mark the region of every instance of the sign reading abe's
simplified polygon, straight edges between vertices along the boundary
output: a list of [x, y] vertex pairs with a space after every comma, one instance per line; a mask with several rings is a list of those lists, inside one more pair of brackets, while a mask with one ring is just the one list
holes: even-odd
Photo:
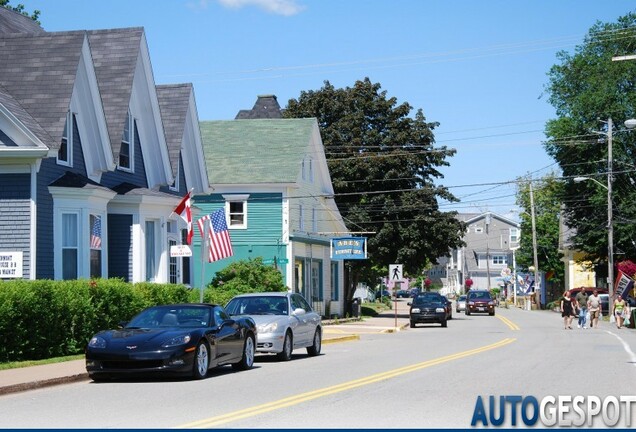
[[343, 237], [341, 238], [335, 238], [331, 239], [331, 259], [334, 260], [357, 259], [367, 259], [366, 237]]

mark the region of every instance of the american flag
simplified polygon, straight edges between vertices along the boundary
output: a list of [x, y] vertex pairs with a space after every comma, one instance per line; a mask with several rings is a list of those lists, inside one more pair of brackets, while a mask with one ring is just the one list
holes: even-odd
[[102, 244], [101, 221], [101, 216], [95, 216], [91, 232], [90, 243], [90, 247], [93, 249], [100, 249]]
[[233, 255], [233, 251], [225, 216], [225, 211], [222, 208], [208, 215], [204, 216], [197, 222], [201, 236], [203, 239], [206, 225], [207, 223], [209, 227], [209, 232], [208, 241], [209, 245], [208, 258], [208, 262], [213, 262]]

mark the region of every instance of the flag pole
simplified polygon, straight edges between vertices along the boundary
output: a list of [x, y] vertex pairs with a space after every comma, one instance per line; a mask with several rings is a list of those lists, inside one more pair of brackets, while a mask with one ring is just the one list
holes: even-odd
[[203, 237], [201, 241], [201, 280], [200, 285], [201, 283], [200, 294], [200, 303], [203, 303], [204, 279], [205, 273], [205, 260], [204, 262], [205, 253], [207, 250], [207, 244], [209, 236], [209, 222], [205, 220], [205, 225], [204, 230]]

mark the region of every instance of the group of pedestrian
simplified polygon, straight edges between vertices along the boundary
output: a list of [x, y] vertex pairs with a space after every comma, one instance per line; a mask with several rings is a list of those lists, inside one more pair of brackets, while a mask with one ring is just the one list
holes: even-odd
[[[573, 297], [569, 291], [564, 292], [560, 305], [561, 314], [564, 320], [564, 329], [572, 329], [572, 322], [575, 317], [578, 317], [578, 328], [587, 329], [587, 321], [590, 320], [590, 327], [598, 327], [598, 323], [599, 319], [602, 315], [602, 305], [598, 290], [594, 289], [592, 295], [588, 296], [585, 290], [581, 290]], [[612, 305], [612, 316], [618, 329], [629, 323], [629, 318], [630, 314], [629, 305], [619, 294]]]
[[560, 308], [562, 316], [564, 320], [564, 329], [572, 329], [571, 325], [574, 318], [578, 316], [578, 328], [587, 329], [588, 312], [589, 313], [590, 327], [598, 327], [598, 321], [602, 314], [602, 306], [600, 297], [597, 290], [594, 290], [592, 295], [588, 296], [585, 290], [580, 290], [575, 297], [571, 296], [568, 290], [564, 293], [560, 303]]

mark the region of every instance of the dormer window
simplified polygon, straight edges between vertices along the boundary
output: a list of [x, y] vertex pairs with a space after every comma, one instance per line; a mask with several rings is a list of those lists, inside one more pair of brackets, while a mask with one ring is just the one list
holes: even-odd
[[179, 191], [179, 184], [180, 170], [180, 166], [177, 166], [177, 172], [173, 182], [172, 185], [168, 186], [171, 191]]
[[67, 114], [59, 150], [58, 149], [57, 162], [58, 165], [72, 166], [73, 132], [73, 116], [70, 110]]
[[119, 156], [119, 168], [124, 170], [133, 171], [133, 161], [134, 156], [133, 152], [134, 146], [134, 120], [129, 110], [125, 121], [124, 128]]

